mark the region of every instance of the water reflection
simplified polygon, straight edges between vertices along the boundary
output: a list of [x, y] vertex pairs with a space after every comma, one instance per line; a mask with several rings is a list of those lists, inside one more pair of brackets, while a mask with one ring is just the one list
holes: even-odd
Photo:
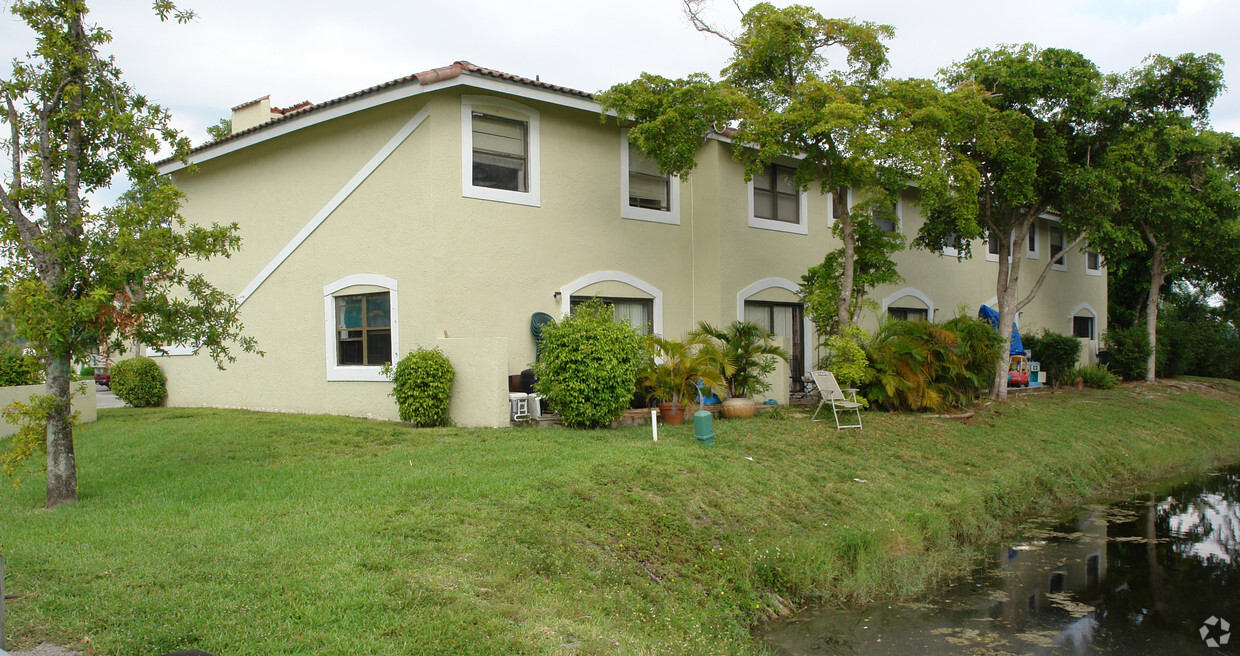
[[[1240, 622], [1240, 595], [1237, 565], [1240, 554], [1240, 471], [1238, 467], [1186, 482], [1181, 481], [1118, 504], [1081, 508], [1070, 521], [1038, 523], [1024, 528], [1022, 541], [996, 550], [986, 565], [971, 578], [947, 587], [924, 600], [849, 610], [809, 612], [776, 624], [762, 639], [780, 654], [1183, 654], [1236, 652], [1223, 623]], [[1236, 624], [1236, 642], [1240, 645], [1240, 624]]]

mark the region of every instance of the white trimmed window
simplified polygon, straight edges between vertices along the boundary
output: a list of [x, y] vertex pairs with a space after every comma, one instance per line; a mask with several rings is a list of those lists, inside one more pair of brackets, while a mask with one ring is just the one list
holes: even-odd
[[341, 279], [324, 287], [326, 379], [330, 381], [387, 381], [381, 372], [383, 366], [394, 361], [398, 346], [396, 280], [373, 274], [359, 274]]
[[621, 135], [621, 218], [679, 225], [679, 179], [674, 176], [661, 174], [655, 161], [646, 156], [641, 150], [629, 143], [626, 132]]
[[1036, 220], [1030, 228], [1027, 239], [1027, 250], [1026, 257], [1033, 259], [1039, 259], [1038, 236], [1038, 223]]
[[1052, 270], [1067, 271], [1066, 260], [1063, 253], [1064, 249], [1064, 237], [1062, 232], [1058, 226], [1053, 225], [1048, 227], [1048, 236], [1049, 256], [1053, 259]]
[[841, 199], [835, 192], [830, 193], [830, 210], [831, 214], [828, 227], [833, 227], [834, 223], [841, 218], [848, 207], [848, 193], [847, 190]]
[[890, 233], [896, 233], [900, 232], [901, 227], [899, 203], [895, 202], [889, 205], [882, 205], [874, 207], [870, 212], [875, 223], [882, 231]]
[[750, 227], [802, 234], [808, 234], [808, 226], [807, 195], [797, 189], [795, 181], [795, 169], [785, 165], [771, 164], [758, 174], [754, 175], [749, 183]]
[[570, 310], [591, 299], [596, 298], [612, 309], [614, 319], [619, 323], [631, 326], [641, 334], [653, 334], [653, 321], [654, 299], [637, 298], [572, 296], [570, 303]]
[[951, 231], [945, 239], [941, 253], [945, 256], [952, 257], [959, 257], [963, 247], [963, 242], [957, 233]]
[[1077, 315], [1073, 317], [1073, 335], [1078, 338], [1089, 339], [1095, 339], [1095, 317], [1091, 315]]
[[1098, 252], [1091, 250], [1086, 250], [1085, 255], [1085, 260], [1086, 264], [1085, 269], [1085, 273], [1088, 275], [1100, 276], [1102, 263], [1101, 256]]
[[987, 246], [986, 261], [991, 262], [998, 262], [999, 260], [1000, 244], [997, 235], [992, 231], [988, 231], [987, 236]]
[[462, 134], [463, 196], [488, 200], [535, 206], [540, 206], [539, 142], [539, 112], [520, 104], [503, 99], [467, 95], [462, 97]]

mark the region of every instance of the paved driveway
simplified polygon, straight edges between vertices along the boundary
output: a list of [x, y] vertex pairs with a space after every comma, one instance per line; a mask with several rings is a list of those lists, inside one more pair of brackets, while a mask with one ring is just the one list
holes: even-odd
[[118, 398], [110, 390], [106, 390], [100, 387], [96, 387], [96, 405], [97, 409], [126, 407], [126, 403]]

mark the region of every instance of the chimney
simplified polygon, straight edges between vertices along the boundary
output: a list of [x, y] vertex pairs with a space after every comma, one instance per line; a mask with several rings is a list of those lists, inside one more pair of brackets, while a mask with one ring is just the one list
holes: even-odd
[[280, 116], [281, 114], [273, 111], [270, 102], [270, 96], [269, 95], [232, 107], [231, 125], [232, 135], [248, 129], [260, 125]]

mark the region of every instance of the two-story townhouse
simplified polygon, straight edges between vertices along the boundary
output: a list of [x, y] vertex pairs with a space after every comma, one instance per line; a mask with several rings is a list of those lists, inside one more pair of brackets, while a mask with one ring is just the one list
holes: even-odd
[[[678, 337], [703, 320], [722, 325], [739, 318], [757, 322], [786, 339], [795, 357], [778, 375], [772, 394], [781, 399], [814, 363], [816, 338], [795, 294], [801, 276], [839, 243], [830, 233], [834, 197], [795, 189], [779, 163], [747, 183], [726, 136], [710, 135], [698, 155], [699, 167], [685, 179], [667, 178], [629, 144], [621, 127], [601, 115], [590, 94], [458, 62], [321, 103], [274, 110], [266, 98], [234, 108], [233, 134], [192, 152], [193, 174], [178, 161], [160, 163], [188, 195], [183, 215], [194, 223], [238, 221], [245, 245], [233, 258], [197, 264], [220, 289], [236, 294], [247, 333], [257, 337], [265, 357], [242, 356], [224, 372], [191, 346], [172, 346], [160, 361], [169, 379], [169, 404], [396, 417], [380, 366], [419, 346], [443, 348], [458, 370], [450, 415], [458, 425], [495, 426], [508, 424], [507, 377], [528, 367], [536, 355], [529, 324], [534, 313], [562, 316], [578, 301], [599, 295], [641, 329]], [[952, 255], [907, 250], [897, 258], [906, 283], [874, 294], [884, 311], [902, 317], [950, 318], [961, 306], [972, 313], [995, 297], [995, 264], [980, 256], [988, 247], [979, 241], [970, 260], [959, 262]], [[1021, 325], [1087, 331], [1094, 341], [1105, 327], [1106, 285], [1100, 261], [1084, 253], [1063, 253], [1055, 216], [1046, 216], [1030, 239], [1029, 254], [1037, 261], [1055, 254], [1064, 260], [1020, 319]], [[899, 201], [888, 227], [912, 237], [921, 221], [912, 189]]]

